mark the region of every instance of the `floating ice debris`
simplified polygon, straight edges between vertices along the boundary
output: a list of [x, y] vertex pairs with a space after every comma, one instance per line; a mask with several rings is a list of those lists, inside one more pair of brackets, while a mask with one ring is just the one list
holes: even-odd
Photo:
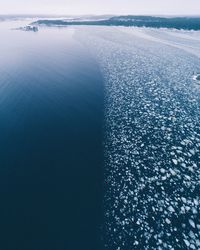
[[175, 212], [174, 208], [171, 206], [169, 206], [168, 209], [170, 212]]
[[166, 171], [165, 169], [161, 168], [160, 171], [163, 175]]
[[184, 239], [184, 241], [187, 247], [191, 246], [190, 245], [190, 242], [188, 240]]
[[172, 159], [173, 162], [176, 166], [178, 163], [179, 162], [175, 159]]
[[190, 247], [192, 249], [196, 249], [195, 245], [193, 244], [191, 244]]
[[185, 197], [181, 197], [181, 198], [183, 202], [184, 203], [188, 202], [187, 201]]
[[195, 224], [193, 220], [191, 219], [189, 219], [189, 222], [192, 227], [195, 228]]
[[199, 243], [200, 231], [200, 200], [199, 196], [200, 170], [200, 90], [191, 77], [192, 72], [200, 72], [199, 60], [200, 56], [200, 33], [176, 31], [135, 28], [125, 28], [99, 27], [98, 29], [90, 27], [78, 28], [77, 36], [96, 58], [102, 72], [105, 83], [105, 156], [106, 160], [105, 167], [105, 193], [104, 204], [105, 214], [104, 237], [106, 249], [115, 249], [125, 250], [142, 249], [146, 250], [157, 249], [200, 249]]
[[200, 73], [196, 73], [198, 74], [193, 75], [193, 80], [200, 82]]
[[167, 224], [170, 224], [171, 222], [167, 217], [165, 220]]
[[191, 231], [190, 230], [189, 235], [191, 239], [195, 239], [196, 237], [193, 231]]
[[169, 169], [171, 174], [174, 176], [176, 175], [176, 172], [172, 169], [171, 168]]
[[199, 247], [200, 247], [200, 240], [198, 238], [196, 241], [196, 246]]

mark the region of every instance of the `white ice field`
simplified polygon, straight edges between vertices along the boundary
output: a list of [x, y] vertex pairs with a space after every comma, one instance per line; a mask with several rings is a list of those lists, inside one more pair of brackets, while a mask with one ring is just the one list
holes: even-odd
[[200, 71], [200, 32], [162, 29], [111, 27], [77, 27], [74, 34], [75, 38], [83, 43], [90, 53], [95, 57], [104, 77], [105, 105], [105, 167], [104, 171], [105, 179], [104, 187], [105, 191], [104, 203], [105, 215], [104, 235], [105, 247], [110, 250], [155, 249], [161, 250], [166, 249], [200, 249], [200, 84], [196, 77]]

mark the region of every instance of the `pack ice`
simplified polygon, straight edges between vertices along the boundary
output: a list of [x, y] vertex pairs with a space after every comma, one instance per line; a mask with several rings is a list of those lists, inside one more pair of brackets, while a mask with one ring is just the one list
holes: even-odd
[[95, 58], [99, 65], [104, 79], [105, 99], [105, 150], [104, 189], [105, 193], [104, 200], [104, 223], [103, 228], [105, 249], [116, 250], [149, 249], [169, 249], [173, 250], [184, 249], [200, 249], [200, 85], [196, 83], [193, 76], [200, 71], [200, 32], [162, 29], [111, 27], [76, 27], [75, 37], [84, 44]]

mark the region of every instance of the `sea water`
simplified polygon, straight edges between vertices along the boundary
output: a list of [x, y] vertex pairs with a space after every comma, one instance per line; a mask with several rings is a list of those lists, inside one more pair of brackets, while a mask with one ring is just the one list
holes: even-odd
[[0, 250], [17, 250], [84, 249], [99, 249], [102, 193], [101, 189], [102, 167], [102, 122], [103, 100], [103, 86], [100, 72], [97, 65], [82, 45], [73, 38], [73, 29], [44, 28], [38, 32], [27, 32], [14, 29], [30, 23], [32, 19], [0, 22], [0, 143]]

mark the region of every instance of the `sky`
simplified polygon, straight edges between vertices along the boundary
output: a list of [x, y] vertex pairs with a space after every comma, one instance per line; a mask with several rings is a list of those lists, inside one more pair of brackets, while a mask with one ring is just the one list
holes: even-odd
[[104, 14], [142, 14], [146, 15], [150, 14], [159, 15], [200, 15], [200, 0], [0, 0], [0, 14], [44, 14], [67, 15], [74, 15], [97, 14], [95, 15]]

